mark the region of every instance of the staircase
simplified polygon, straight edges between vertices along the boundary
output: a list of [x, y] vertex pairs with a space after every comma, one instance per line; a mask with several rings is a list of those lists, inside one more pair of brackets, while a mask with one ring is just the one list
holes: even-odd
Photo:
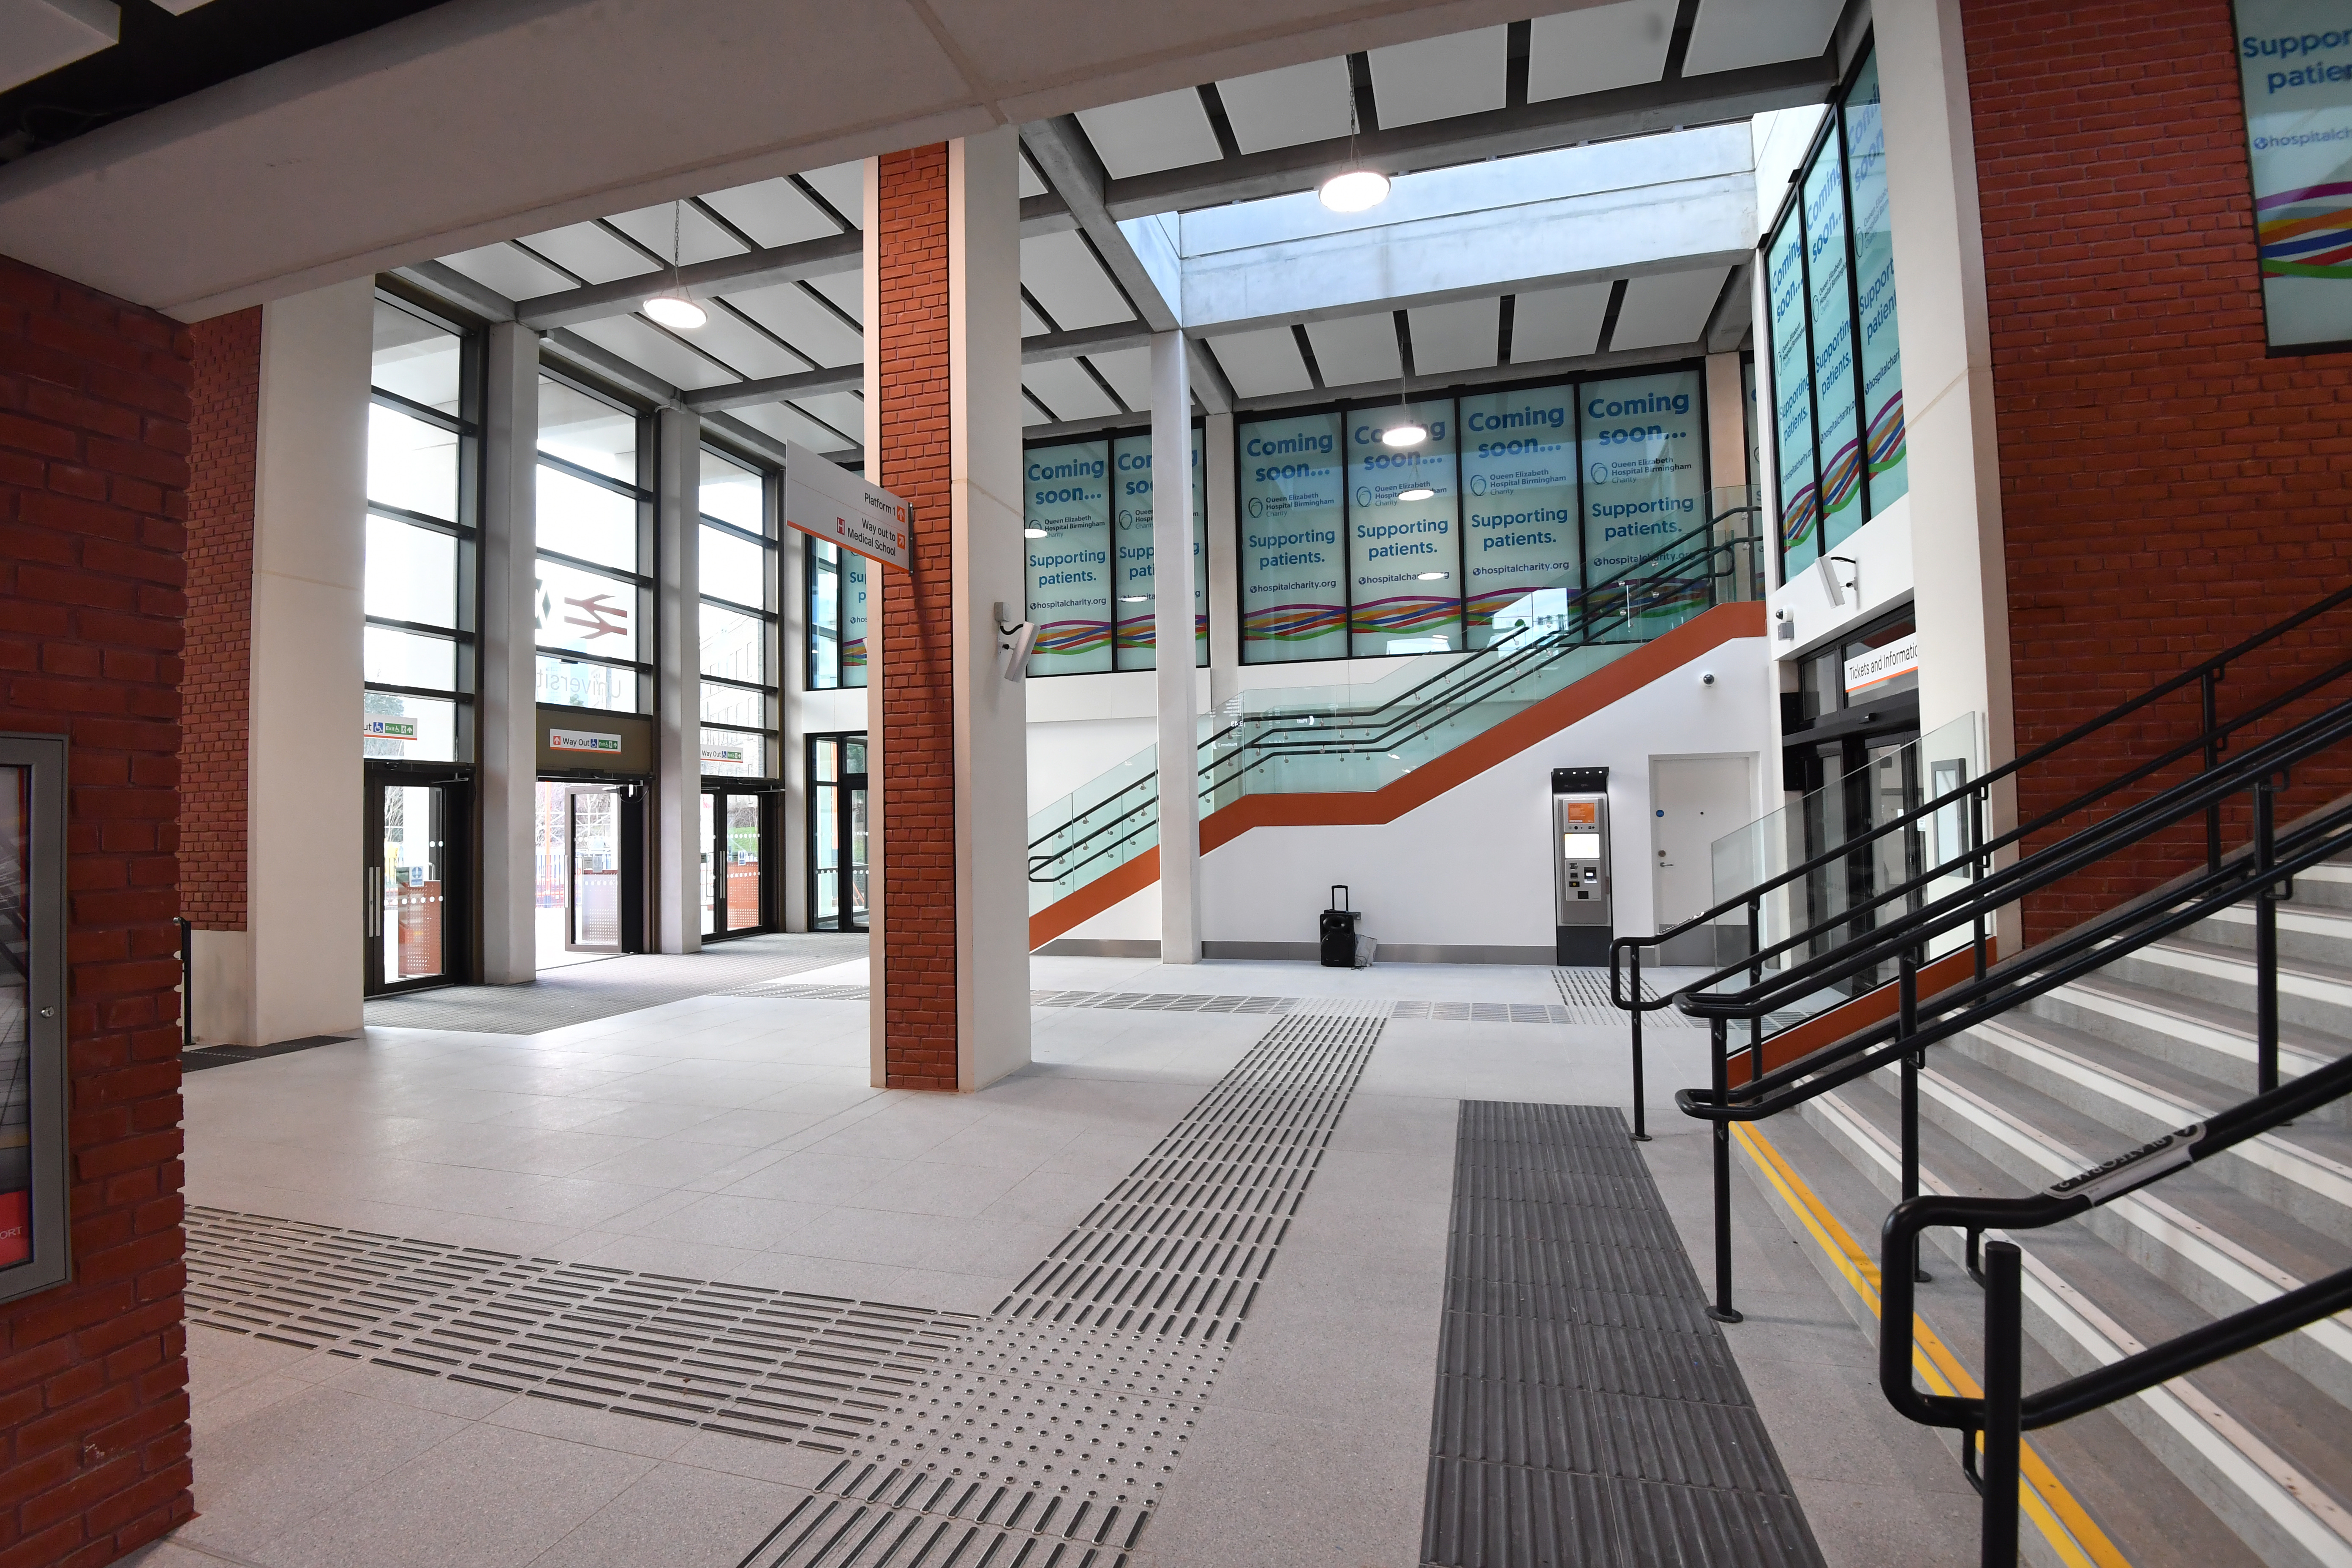
[[[1762, 636], [1760, 553], [1752, 529], [1754, 492], [1742, 489], [1712, 492], [1706, 521], [1587, 590], [1535, 592], [1491, 611], [1488, 646], [1465, 653], [1423, 655], [1376, 685], [1250, 689], [1202, 721], [1192, 765], [1205, 852], [1259, 825], [1388, 820], [1731, 637]], [[1030, 817], [1031, 948], [1042, 945], [1156, 880], [1160, 773], [1156, 748], [1148, 748]]]
[[[1925, 1191], [2005, 1196], [2053, 1182], [2246, 1098], [2256, 1088], [2251, 910], [2241, 905], [1956, 1037], [1920, 1074], [1921, 1182]], [[2080, 1509], [2075, 1529], [2055, 1510], [2024, 1534], [2028, 1561], [2175, 1565], [2352, 1563], [2352, 1322], [2340, 1315], [2028, 1439]], [[2352, 1260], [2352, 1127], [2344, 1101], [2026, 1241], [2026, 1387], [2043, 1386], [2327, 1275]], [[1815, 1232], [1824, 1214], [1874, 1254], [1878, 1221], [1899, 1194], [1899, 1101], [1894, 1068], [1826, 1093], [1737, 1140], [1756, 1181], [1783, 1221], [1844, 1288]], [[2336, 862], [2296, 879], [2294, 898], [2280, 906], [2281, 1077], [2293, 1078], [2352, 1052], [2352, 864]], [[1982, 1300], [1951, 1231], [1934, 1231], [1919, 1316], [1964, 1368], [1980, 1365]], [[1840, 1288], [1851, 1311], [1874, 1340], [1878, 1315], [1862, 1290]]]

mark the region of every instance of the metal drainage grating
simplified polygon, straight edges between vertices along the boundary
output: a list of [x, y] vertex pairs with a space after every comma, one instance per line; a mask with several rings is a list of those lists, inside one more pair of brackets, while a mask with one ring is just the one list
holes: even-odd
[[1586, 1021], [1579, 1015], [1585, 1010], [1544, 1004], [1406, 1000], [1395, 1004], [1389, 1016], [1402, 1020], [1414, 1020], [1557, 1024], [1579, 1024]]
[[763, 983], [737, 988], [721, 994], [733, 996], [816, 1001], [870, 1001], [870, 987], [865, 984], [801, 984]]
[[920, 1388], [747, 1557], [743, 1568], [1119, 1568], [1139, 1541], [1382, 1026], [1387, 1003], [1340, 1004], [1279, 1021], [955, 1352], [920, 1380]]
[[838, 1453], [872, 1428], [979, 1321], [972, 1316], [632, 1272], [198, 1207], [187, 1215], [190, 1322], [384, 1366], [564, 1403]]
[[1460, 1112], [1447, 1283], [1425, 1503], [1422, 1563], [1466, 1568], [1530, 1568], [1538, 1563], [1677, 1563], [1688, 1568], [1819, 1568], [1821, 1554], [1664, 1207], [1620, 1114], [1612, 1108], [1464, 1101]]
[[[1550, 973], [1568, 1011], [1577, 1016], [1569, 1021], [1590, 1026], [1626, 1026], [1630, 1016], [1613, 1005], [1611, 999], [1609, 972], [1602, 968], [1555, 968]], [[1694, 1021], [1669, 1007], [1644, 1015], [1644, 1028], [1697, 1027]], [[1645, 978], [1642, 987], [1644, 999], [1656, 1002], [1664, 995]]]
[[1141, 994], [1076, 990], [1032, 992], [1032, 1006], [1073, 1007], [1126, 1010], [1265, 1015], [1285, 1014], [1307, 1005], [1294, 997], [1245, 996], [1202, 994]]

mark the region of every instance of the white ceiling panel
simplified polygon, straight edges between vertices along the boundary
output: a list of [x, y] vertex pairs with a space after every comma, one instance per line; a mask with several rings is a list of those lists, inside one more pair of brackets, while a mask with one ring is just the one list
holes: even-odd
[[445, 264], [467, 277], [510, 299], [519, 300], [574, 287], [562, 272], [529, 257], [507, 244], [501, 243], [438, 258]]
[[1032, 398], [1024, 396], [1021, 401], [1022, 422], [1024, 427], [1053, 422], [1047, 413]]
[[863, 301], [863, 281], [861, 272], [854, 270], [810, 279], [810, 285], [853, 321], [862, 321]]
[[1663, 77], [1676, 7], [1675, 0], [1622, 0], [1616, 4], [1536, 17], [1531, 26], [1528, 62], [1528, 99], [1537, 101], [1657, 81]]
[[1196, 91], [1187, 89], [1079, 111], [1077, 116], [1104, 166], [1114, 178], [1124, 178], [1187, 164], [1214, 161], [1221, 154], [1214, 132]]
[[822, 366], [838, 366], [859, 363], [863, 357], [862, 337], [793, 284], [787, 283], [725, 296], [728, 300]]
[[1327, 386], [1344, 386], [1396, 378], [1400, 375], [1401, 363], [1392, 312], [1310, 323], [1306, 329], [1323, 380]]
[[1511, 352], [1513, 363], [1532, 363], [1547, 360], [1586, 356], [1595, 353], [1612, 285], [1606, 281], [1518, 294], [1515, 299]]
[[1130, 408], [1139, 411], [1149, 410], [1151, 402], [1150, 350], [1138, 348], [1087, 356], [1089, 362]]
[[761, 331], [733, 316], [725, 308], [709, 309], [705, 326], [685, 334], [698, 347], [722, 360], [749, 380], [793, 374], [814, 368], [812, 362], [776, 344]]
[[729, 411], [747, 424], [778, 438], [798, 443], [824, 454], [840, 449], [840, 437], [784, 404], [761, 404]]
[[864, 438], [865, 413], [862, 400], [845, 392], [793, 399], [793, 405], [807, 415], [842, 432], [851, 444], [861, 444]]
[[1411, 309], [1408, 313], [1416, 377], [1494, 366], [1496, 362], [1500, 300], [1492, 297]]
[[1313, 384], [1287, 326], [1210, 339], [1211, 346], [1238, 396], [1252, 397], [1308, 390]]
[[1330, 58], [1219, 82], [1218, 89], [1239, 148], [1244, 153], [1344, 136], [1349, 133], [1350, 89], [1347, 64], [1343, 58]]
[[559, 266], [579, 275], [589, 284], [599, 284], [654, 271], [656, 265], [618, 237], [593, 223], [583, 223], [523, 237], [520, 242]]
[[1023, 383], [1062, 420], [1097, 417], [1120, 412], [1075, 358], [1023, 366]]
[[1380, 123], [1384, 130], [1505, 107], [1507, 28], [1496, 26], [1370, 51], [1370, 62]]
[[1048, 194], [1048, 188], [1037, 174], [1025, 155], [1018, 159], [1018, 182], [1019, 195], [1024, 198]]
[[1612, 352], [1690, 343], [1701, 338], [1709, 314], [1721, 293], [1727, 268], [1710, 269], [1634, 278], [1629, 281], [1610, 345]]
[[1128, 321], [1133, 317], [1119, 291], [1097, 261], [1077, 231], [1066, 231], [1021, 240], [1020, 279], [1061, 330], [1072, 330]]
[[641, 318], [631, 314], [578, 324], [571, 329], [583, 338], [684, 389], [695, 389], [728, 384], [736, 378]]
[[703, 201], [763, 247], [773, 247], [835, 235], [841, 231], [788, 180], [777, 178], [712, 194]]
[[799, 177], [805, 182], [854, 227], [862, 226], [864, 208], [864, 165], [862, 162], [838, 164], [803, 173]]
[[1024, 337], [1043, 334], [1048, 331], [1043, 321], [1024, 300], [1021, 306], [1022, 332]]
[[667, 261], [673, 258], [673, 212], [676, 216], [676, 258], [681, 266], [741, 253], [745, 247], [703, 213], [688, 204], [665, 204], [614, 216], [606, 220]]
[[1820, 55], [1827, 46], [1843, 6], [1840, 0], [1702, 0], [1685, 58], [1685, 78]]

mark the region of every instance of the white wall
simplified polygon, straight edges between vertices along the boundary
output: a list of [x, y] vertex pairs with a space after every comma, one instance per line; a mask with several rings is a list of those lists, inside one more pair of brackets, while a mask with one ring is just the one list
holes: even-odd
[[[1757, 758], [1755, 816], [1780, 803], [1761, 798], [1765, 780], [1778, 781], [1778, 765], [1769, 765], [1775, 688], [1766, 639], [1744, 638], [1724, 645], [1389, 824], [1376, 826], [1255, 828], [1203, 857], [1203, 941], [1310, 943], [1331, 883], [1348, 883], [1367, 932], [1390, 944], [1550, 949], [1554, 936], [1549, 828], [1550, 770], [1557, 766], [1610, 766], [1616, 930], [1622, 933], [1652, 929], [1651, 757], [1730, 753]], [[1159, 900], [1148, 889], [1068, 932], [1076, 940], [1156, 940]], [[1699, 684], [1702, 669], [1717, 675], [1713, 688]]]

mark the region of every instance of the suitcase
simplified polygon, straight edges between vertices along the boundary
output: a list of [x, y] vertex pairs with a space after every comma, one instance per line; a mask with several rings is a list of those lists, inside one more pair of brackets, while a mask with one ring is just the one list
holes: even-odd
[[1323, 967], [1352, 968], [1357, 966], [1359, 911], [1341, 907], [1349, 900], [1349, 889], [1345, 885], [1334, 885], [1331, 889], [1332, 904], [1319, 914], [1320, 963]]

